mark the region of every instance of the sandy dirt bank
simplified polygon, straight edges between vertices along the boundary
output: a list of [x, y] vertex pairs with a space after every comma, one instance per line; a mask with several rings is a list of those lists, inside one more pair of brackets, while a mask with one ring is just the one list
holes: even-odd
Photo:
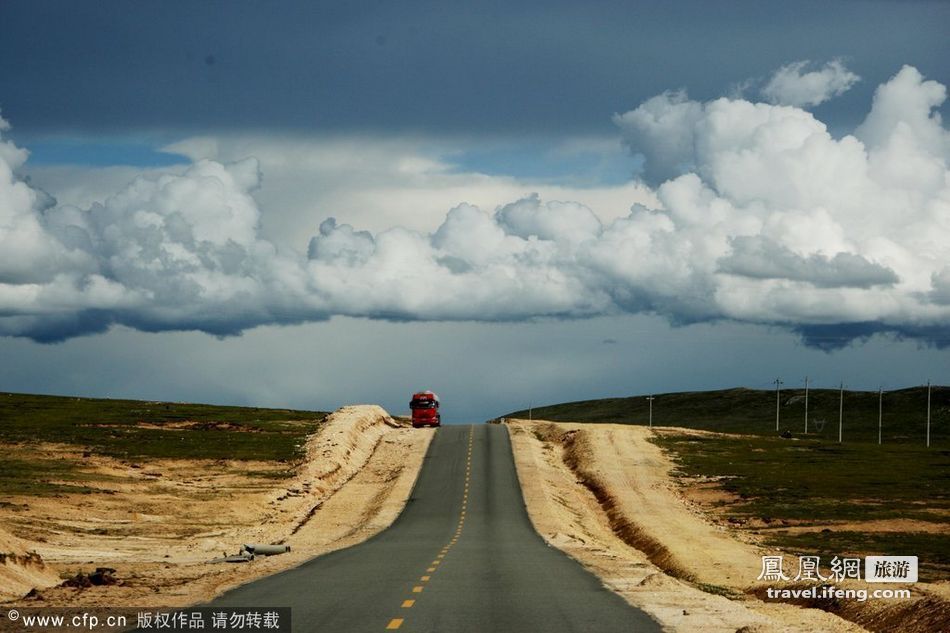
[[715, 524], [689, 504], [671, 475], [673, 462], [648, 439], [653, 431], [642, 427], [622, 425], [588, 425], [507, 420], [518, 471], [530, 517], [545, 540], [581, 562], [630, 603], [649, 612], [670, 631], [790, 631], [933, 630], [925, 619], [915, 625], [915, 612], [922, 613], [939, 601], [945, 587], [914, 585], [912, 601], [852, 603], [842, 614], [865, 624], [868, 628], [823, 610], [761, 600], [755, 596], [765, 587], [756, 581], [763, 554], [776, 554], [738, 539], [728, 528]]
[[[433, 434], [432, 430], [413, 430], [375, 405], [347, 406], [330, 415], [306, 444], [306, 460], [290, 473], [286, 465], [267, 462], [192, 460], [153, 460], [136, 464], [95, 456], [84, 457], [89, 467], [105, 475], [101, 493], [6, 499], [0, 514], [0, 550], [12, 553], [0, 566], [0, 598], [23, 605], [178, 606], [205, 601], [231, 587], [299, 564], [313, 556], [358, 543], [386, 528], [399, 514], [410, 494]], [[208, 562], [214, 558], [237, 552], [244, 543], [277, 543], [290, 545], [291, 553], [235, 564]], [[112, 567], [117, 584], [83, 588], [53, 587], [62, 578], [91, 572], [97, 567]], [[76, 447], [46, 445], [32, 448], [47, 457], [75, 453]], [[38, 588], [41, 599], [23, 599], [31, 587]]]

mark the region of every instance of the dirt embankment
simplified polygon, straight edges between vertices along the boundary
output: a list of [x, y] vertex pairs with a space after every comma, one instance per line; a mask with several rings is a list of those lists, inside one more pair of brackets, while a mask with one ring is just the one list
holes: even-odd
[[[306, 444], [306, 461], [288, 473], [286, 464], [267, 462], [189, 460], [154, 460], [137, 464], [87, 454], [85, 464], [102, 476], [101, 490], [91, 494], [8, 498], [0, 515], [0, 529], [12, 534], [8, 539], [0, 530], [0, 552], [11, 552], [0, 565], [0, 598], [26, 604], [102, 606], [179, 606], [208, 600], [228, 588], [296, 565], [316, 555], [358, 543], [386, 528], [402, 510], [416, 479], [433, 432], [408, 428], [375, 405], [344, 407], [328, 417]], [[290, 553], [239, 564], [209, 563], [213, 558], [236, 553], [244, 543], [279, 543], [291, 546]], [[115, 568], [116, 584], [80, 588], [51, 586], [63, 579], [98, 567]], [[32, 449], [53, 456], [73, 456], [76, 447], [49, 445]], [[41, 599], [21, 598], [32, 587], [38, 587]]]
[[0, 598], [25, 595], [34, 588], [38, 587], [43, 588], [58, 584], [60, 580], [54, 569], [45, 563], [40, 555], [31, 549], [31, 544], [0, 529]]
[[724, 530], [691, 511], [676, 494], [669, 474], [673, 466], [656, 446], [647, 441], [649, 429], [617, 425], [579, 425], [508, 420], [519, 478], [531, 520], [545, 540], [582, 563], [629, 602], [651, 614], [670, 631], [784, 631], [860, 631], [864, 628], [827, 612], [781, 603], [765, 603], [754, 596], [756, 577], [761, 569], [760, 551], [752, 545], [735, 540]]

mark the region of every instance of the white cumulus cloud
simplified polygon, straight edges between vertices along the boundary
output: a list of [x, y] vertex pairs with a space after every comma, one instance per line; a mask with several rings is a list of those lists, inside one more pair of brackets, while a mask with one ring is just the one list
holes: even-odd
[[776, 71], [762, 89], [763, 96], [771, 103], [799, 107], [816, 106], [834, 97], [844, 93], [860, 80], [859, 76], [847, 69], [840, 60], [833, 60], [817, 70], [806, 71], [809, 61], [799, 61], [783, 66]]
[[[683, 92], [664, 93], [615, 118], [626, 147], [643, 158], [653, 188], [630, 203], [629, 213], [603, 215], [583, 200], [547, 199], [531, 194], [491, 209], [464, 202], [449, 210], [440, 224], [428, 230], [401, 226], [370, 231], [326, 215], [301, 255], [261, 236], [260, 165], [254, 158], [230, 162], [198, 157], [186, 169], [140, 175], [120, 191], [88, 206], [59, 205], [16, 175], [28, 156], [9, 141], [0, 139], [0, 333], [51, 341], [123, 324], [145, 330], [196, 329], [223, 336], [265, 323], [291, 323], [342, 315], [401, 320], [517, 320], [544, 317], [577, 318], [628, 312], [658, 313], [677, 323], [722, 320], [775, 324], [806, 332], [838, 327], [857, 334], [883, 330], [944, 342], [950, 338], [950, 182], [948, 133], [935, 109], [945, 100], [945, 88], [907, 66], [878, 89], [867, 118], [854, 134], [835, 139], [814, 115], [798, 107], [731, 98], [699, 103]], [[440, 165], [409, 161], [398, 168], [425, 180], [433, 169], [448, 179]], [[217, 152], [210, 141], [201, 151]]]

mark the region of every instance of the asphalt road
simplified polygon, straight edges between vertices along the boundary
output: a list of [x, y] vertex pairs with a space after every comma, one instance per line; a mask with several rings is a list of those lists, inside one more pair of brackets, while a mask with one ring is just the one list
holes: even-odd
[[525, 511], [506, 429], [497, 425], [443, 426], [434, 438], [408, 506], [389, 529], [360, 545], [316, 558], [298, 567], [232, 590], [213, 602], [211, 606], [292, 607], [293, 632], [376, 632], [392, 630], [411, 632], [470, 632], [477, 633], [580, 632], [589, 633], [659, 631], [659, 626], [646, 614], [631, 607], [570, 558], [545, 544], [533, 528]]

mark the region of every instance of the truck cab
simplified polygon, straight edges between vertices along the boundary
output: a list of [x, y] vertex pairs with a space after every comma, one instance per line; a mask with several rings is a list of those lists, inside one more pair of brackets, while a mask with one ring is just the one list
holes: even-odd
[[412, 415], [412, 426], [416, 428], [427, 426], [437, 427], [441, 425], [441, 419], [439, 411], [440, 402], [438, 397], [434, 392], [426, 390], [419, 392], [413, 394], [410, 403], [410, 407]]

